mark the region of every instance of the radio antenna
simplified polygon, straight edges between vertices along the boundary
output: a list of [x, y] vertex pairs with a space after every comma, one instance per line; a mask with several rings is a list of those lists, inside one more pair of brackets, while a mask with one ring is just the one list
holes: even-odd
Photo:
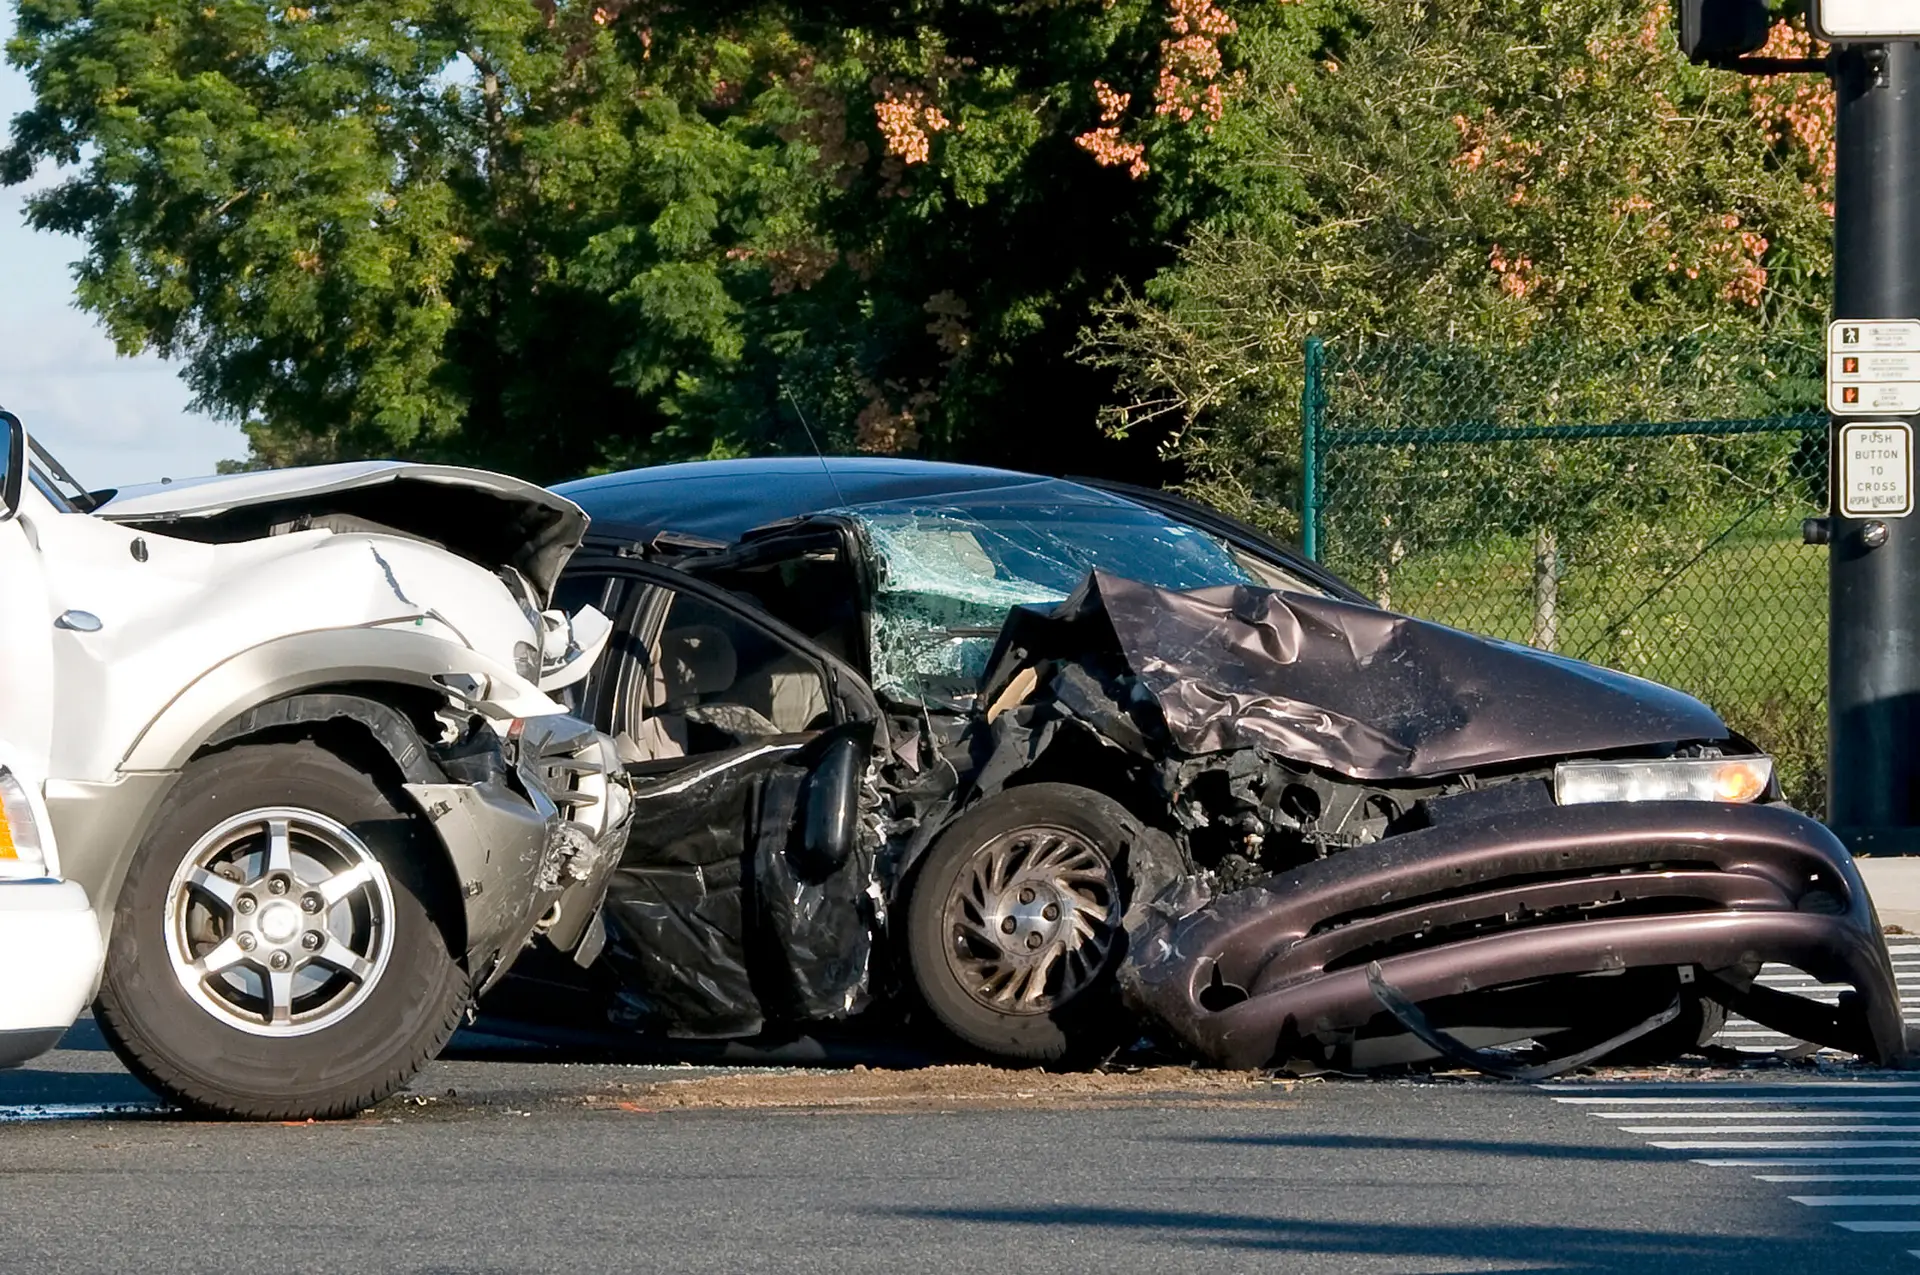
[[836, 478], [791, 388], [783, 383], [782, 388], [794, 410], [812, 450], [822, 467], [823, 471], [839, 502], [843, 505], [847, 504], [846, 498], [840, 488]]

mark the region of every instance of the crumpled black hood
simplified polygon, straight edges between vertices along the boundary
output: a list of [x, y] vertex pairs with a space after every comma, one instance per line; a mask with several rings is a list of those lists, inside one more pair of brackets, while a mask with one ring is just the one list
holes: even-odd
[[1066, 601], [1051, 608], [1017, 608], [1010, 616], [988, 669], [1006, 670], [1005, 656], [1018, 647], [1029, 660], [1116, 650], [1157, 701], [1175, 746], [1191, 755], [1250, 746], [1358, 779], [1387, 780], [1432, 777], [1508, 763], [1729, 737], [1727, 725], [1700, 701], [1658, 684], [1555, 655], [1340, 600], [1233, 585], [1176, 593], [1095, 571]]

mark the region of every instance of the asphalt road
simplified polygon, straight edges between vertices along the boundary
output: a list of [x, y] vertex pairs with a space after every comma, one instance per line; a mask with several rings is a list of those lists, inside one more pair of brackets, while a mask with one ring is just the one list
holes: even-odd
[[[350, 1122], [297, 1126], [200, 1123], [164, 1116], [83, 1024], [66, 1048], [30, 1069], [0, 1075], [0, 1271], [368, 1272], [687, 1271], [1065, 1272], [1082, 1271], [1597, 1272], [1920, 1271], [1920, 1236], [1846, 1229], [1853, 1212], [1792, 1202], [1806, 1187], [1758, 1180], [1768, 1169], [1695, 1162], [1737, 1153], [1654, 1145], [1716, 1111], [1774, 1111], [1763, 1131], [1808, 1128], [1776, 1100], [1809, 1098], [1814, 1120], [1848, 1119], [1853, 1094], [1875, 1099], [1874, 1118], [1896, 1123], [1842, 1135], [1851, 1143], [1895, 1137], [1902, 1114], [1920, 1121], [1920, 1083], [1806, 1082], [1805, 1070], [1651, 1088], [1598, 1084], [1560, 1090], [1457, 1079], [1267, 1084], [1176, 1077], [1174, 1088], [1091, 1088], [1022, 1073], [766, 1072], [525, 1062], [482, 1057], [436, 1063], [406, 1095]], [[1920, 1159], [1894, 1140], [1845, 1157]], [[1920, 1187], [1819, 1187], [1827, 1200]], [[1648, 1095], [1668, 1095], [1659, 1126], [1638, 1123]], [[1864, 1216], [1920, 1218], [1920, 1209], [1869, 1208]]]

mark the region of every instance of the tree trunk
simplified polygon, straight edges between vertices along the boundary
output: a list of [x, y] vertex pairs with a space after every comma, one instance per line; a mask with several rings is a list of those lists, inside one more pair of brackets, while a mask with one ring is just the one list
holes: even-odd
[[1530, 643], [1534, 648], [1549, 651], [1558, 650], [1559, 634], [1558, 594], [1560, 573], [1556, 534], [1550, 529], [1543, 528], [1535, 531], [1532, 600], [1533, 604]]

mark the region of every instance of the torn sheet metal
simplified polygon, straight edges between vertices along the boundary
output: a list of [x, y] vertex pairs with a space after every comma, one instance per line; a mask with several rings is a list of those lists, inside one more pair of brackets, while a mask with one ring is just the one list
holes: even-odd
[[623, 986], [613, 1017], [623, 1025], [685, 1038], [755, 1035], [767, 1023], [843, 1018], [867, 1005], [876, 910], [871, 888], [875, 865], [866, 846], [821, 878], [811, 876], [797, 865], [795, 813], [812, 767], [812, 754], [792, 747], [752, 746], [718, 757], [692, 778], [682, 774], [635, 789], [636, 819], [622, 863], [611, 879], [603, 912], [609, 934], [605, 956]]
[[427, 816], [447, 850], [459, 884], [469, 945], [467, 956], [473, 969], [487, 969], [490, 959], [518, 943], [536, 915], [528, 916], [538, 890], [537, 878], [548, 848], [550, 830], [559, 822], [554, 806], [543, 798], [531, 801], [501, 781], [490, 780], [478, 783], [405, 784], [404, 788]]
[[776, 752], [748, 750], [732, 758], [723, 757], [691, 779], [635, 787], [635, 823], [622, 862], [612, 875], [603, 909], [609, 940], [604, 954], [624, 988], [614, 1016], [626, 1024], [671, 1035], [695, 1037], [749, 1035], [759, 1030], [763, 1015], [747, 964], [746, 862], [754, 831], [751, 821], [765, 771], [775, 764]]
[[1294, 761], [1360, 779], [1412, 779], [1465, 772], [1483, 766], [1628, 748], [1725, 739], [1731, 734], [1719, 717], [1699, 701], [1666, 687], [1555, 655], [1344, 601], [1238, 585], [1174, 592], [1095, 571], [1067, 600], [1047, 611], [1021, 607], [1010, 618], [989, 666], [1001, 677], [1014, 664], [1116, 650], [1156, 700], [1173, 744], [1188, 755], [1260, 747]]
[[[510, 768], [497, 735], [477, 730], [457, 744], [434, 749], [434, 759], [451, 782], [409, 782], [402, 786], [432, 824], [453, 866], [463, 907], [467, 964], [482, 992], [502, 975], [537, 926], [563, 952], [575, 948], [591, 922], [606, 879], [627, 841], [630, 813], [624, 776], [608, 771], [616, 762], [612, 742], [579, 719], [556, 715], [530, 720], [521, 732], [518, 763]], [[349, 697], [315, 697], [300, 710], [311, 713], [356, 710]], [[380, 716], [358, 709], [377, 723]]]

